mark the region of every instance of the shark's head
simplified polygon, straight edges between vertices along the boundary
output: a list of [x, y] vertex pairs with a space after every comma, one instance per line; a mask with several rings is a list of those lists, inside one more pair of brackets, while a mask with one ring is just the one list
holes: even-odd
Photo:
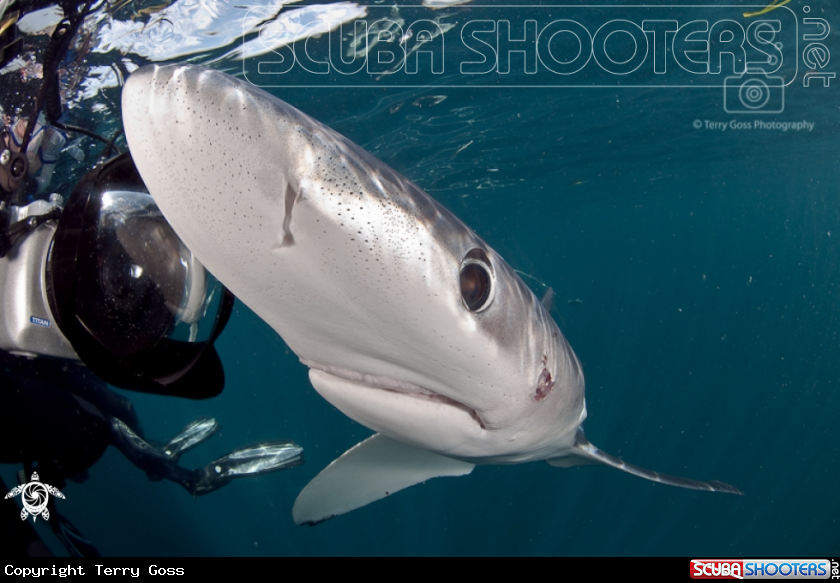
[[583, 378], [579, 362], [552, 318], [510, 266], [472, 231], [418, 187], [340, 135], [268, 93], [221, 73], [193, 66], [151, 66], [133, 73], [123, 91], [123, 118], [130, 149], [145, 183], [173, 228], [207, 268], [282, 336], [307, 367], [315, 389], [345, 414], [384, 435], [413, 446], [459, 459], [482, 462], [515, 462], [550, 458], [571, 446], [585, 414]]

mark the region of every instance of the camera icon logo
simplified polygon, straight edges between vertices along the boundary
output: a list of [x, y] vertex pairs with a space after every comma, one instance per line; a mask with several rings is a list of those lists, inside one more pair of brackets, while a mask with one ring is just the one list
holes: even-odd
[[726, 77], [724, 81], [724, 110], [728, 113], [782, 113], [784, 109], [784, 79], [779, 76], [769, 75], [763, 72], [748, 71], [741, 75]]

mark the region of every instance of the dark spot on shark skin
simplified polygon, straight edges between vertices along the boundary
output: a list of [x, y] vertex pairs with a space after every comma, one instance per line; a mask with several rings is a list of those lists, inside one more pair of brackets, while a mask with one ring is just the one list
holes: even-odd
[[534, 402], [542, 402], [548, 397], [552, 390], [554, 385], [554, 381], [550, 372], [545, 368], [543, 368], [538, 381], [536, 391], [533, 397]]

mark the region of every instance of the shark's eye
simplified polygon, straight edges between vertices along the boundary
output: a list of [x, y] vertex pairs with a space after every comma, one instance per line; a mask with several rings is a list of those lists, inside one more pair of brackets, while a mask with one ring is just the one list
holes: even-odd
[[465, 257], [461, 264], [460, 279], [460, 287], [463, 301], [468, 309], [473, 312], [480, 312], [487, 308], [492, 302], [494, 293], [494, 279], [491, 264], [484, 251], [480, 249], [472, 249]]

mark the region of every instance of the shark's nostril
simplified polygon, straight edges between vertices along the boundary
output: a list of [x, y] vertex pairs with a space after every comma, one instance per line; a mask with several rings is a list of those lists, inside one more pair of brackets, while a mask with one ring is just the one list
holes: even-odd
[[537, 385], [533, 400], [537, 402], [542, 402], [548, 397], [552, 390], [555, 382], [550, 372], [544, 367], [537, 381]]

